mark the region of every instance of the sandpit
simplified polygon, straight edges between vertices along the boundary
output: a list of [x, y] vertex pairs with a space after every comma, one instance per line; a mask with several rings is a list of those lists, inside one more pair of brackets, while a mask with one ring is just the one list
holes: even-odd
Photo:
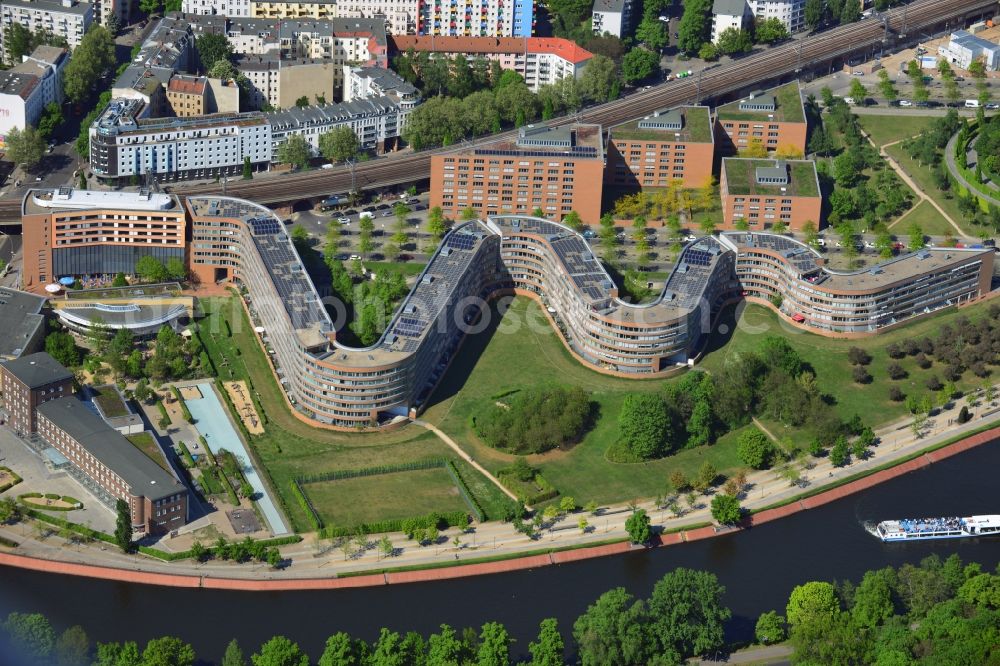
[[264, 433], [264, 429], [258, 414], [250, 397], [245, 381], [224, 381], [225, 388], [235, 408], [238, 415], [249, 433], [255, 435]]

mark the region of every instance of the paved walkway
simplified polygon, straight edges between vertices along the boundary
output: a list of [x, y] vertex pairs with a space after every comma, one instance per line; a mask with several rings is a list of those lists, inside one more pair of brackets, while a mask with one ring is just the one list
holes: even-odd
[[996, 206], [1000, 206], [1000, 200], [984, 193], [969, 183], [958, 169], [955, 160], [955, 145], [958, 138], [957, 132], [949, 141], [945, 149], [946, 165], [951, 175], [964, 187], [970, 192], [983, 199], [989, 203]]
[[788, 663], [794, 651], [790, 645], [782, 644], [769, 646], [755, 646], [729, 654], [724, 657], [705, 659], [696, 658], [688, 660], [687, 664], [697, 664], [701, 666], [710, 666], [714, 664], [781, 664]]

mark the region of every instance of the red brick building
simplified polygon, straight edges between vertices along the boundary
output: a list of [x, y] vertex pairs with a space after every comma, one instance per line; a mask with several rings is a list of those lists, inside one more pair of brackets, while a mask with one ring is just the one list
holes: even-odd
[[0, 364], [0, 389], [3, 393], [3, 403], [11, 429], [23, 433], [34, 433], [37, 428], [36, 410], [38, 406], [50, 400], [72, 395], [73, 391], [73, 374], [44, 351]]
[[808, 220], [820, 227], [822, 198], [814, 162], [806, 160], [759, 160], [735, 158], [723, 158], [720, 177], [720, 189], [723, 212], [723, 229], [736, 229], [742, 226], [750, 230], [757, 231], [772, 229], [779, 221], [789, 230], [800, 231]]
[[667, 187], [678, 180], [684, 188], [702, 187], [712, 175], [715, 146], [709, 109], [704, 106], [683, 106], [658, 112], [645, 118], [610, 128], [605, 183], [620, 188]]
[[716, 138], [721, 154], [731, 155], [752, 146], [757, 142], [769, 152], [780, 151], [788, 156], [796, 154], [800, 157], [805, 155], [807, 135], [807, 123], [799, 85], [796, 81], [759, 93], [755, 93], [743, 99], [716, 108]]

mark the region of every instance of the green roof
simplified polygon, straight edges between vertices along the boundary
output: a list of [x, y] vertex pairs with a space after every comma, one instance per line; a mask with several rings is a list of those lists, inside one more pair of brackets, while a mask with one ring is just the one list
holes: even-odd
[[805, 116], [798, 81], [792, 82], [763, 92], [775, 96], [776, 106], [774, 113], [762, 111], [745, 111], [740, 109], [740, 103], [744, 98], [717, 108], [717, 115], [720, 120], [758, 120], [780, 122], [805, 122]]
[[722, 167], [725, 171], [726, 191], [731, 195], [763, 195], [815, 197], [819, 195], [815, 163], [807, 160], [784, 160], [788, 167], [789, 182], [785, 185], [757, 183], [756, 168], [774, 168], [777, 160], [761, 159], [724, 158]]
[[143, 432], [127, 435], [126, 438], [130, 443], [164, 470], [170, 472], [169, 466], [165, 459], [161, 450], [149, 431], [143, 431]]
[[648, 140], [693, 143], [712, 143], [713, 139], [708, 106], [682, 106], [672, 110], [679, 111], [683, 119], [683, 125], [679, 138], [675, 138], [675, 131], [666, 129], [638, 128], [641, 119], [610, 128], [610, 133], [612, 137], [628, 140]]
[[108, 385], [92, 388], [95, 393], [93, 400], [99, 407], [102, 413], [105, 418], [113, 418], [127, 415], [130, 413], [122, 398], [115, 387]]

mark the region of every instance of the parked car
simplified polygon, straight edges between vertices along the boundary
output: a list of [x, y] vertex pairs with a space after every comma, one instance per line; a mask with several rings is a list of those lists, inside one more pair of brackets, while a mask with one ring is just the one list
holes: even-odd
[[694, 242], [698, 238], [694, 235], [688, 234], [690, 235], [685, 236], [684, 239], [685, 242]]
[[427, 208], [424, 205], [419, 203], [414, 205], [413, 209], [417, 211], [424, 210]]
[[595, 238], [596, 236], [595, 232], [589, 229], [586, 229], [582, 234], [584, 238], [589, 239]]
[[342, 216], [337, 219], [337, 220], [340, 224], [345, 225], [350, 223], [350, 219]]
[[420, 202], [419, 198], [415, 197], [413, 197], [406, 200], [406, 203], [411, 204], [415, 204], [420, 203]]
[[389, 210], [384, 210], [381, 214], [382, 217], [390, 217], [393, 215], [393, 211]]
[[996, 103], [987, 103], [985, 107], [988, 110], [995, 110], [1000, 109], [1000, 104]]
[[862, 71], [860, 70], [856, 70], [852, 72], [854, 76], [863, 76], [866, 74]]
[[360, 256], [356, 254], [351, 254], [353, 255], [350, 255], [349, 259], [353, 261], [356, 260], [360, 260], [361, 258]]
[[384, 204], [380, 204], [375, 208], [378, 210], [384, 210], [389, 209], [392, 207], [387, 203], [382, 203]]
[[907, 100], [899, 100], [898, 105], [902, 107], [912, 107], [913, 103]]

